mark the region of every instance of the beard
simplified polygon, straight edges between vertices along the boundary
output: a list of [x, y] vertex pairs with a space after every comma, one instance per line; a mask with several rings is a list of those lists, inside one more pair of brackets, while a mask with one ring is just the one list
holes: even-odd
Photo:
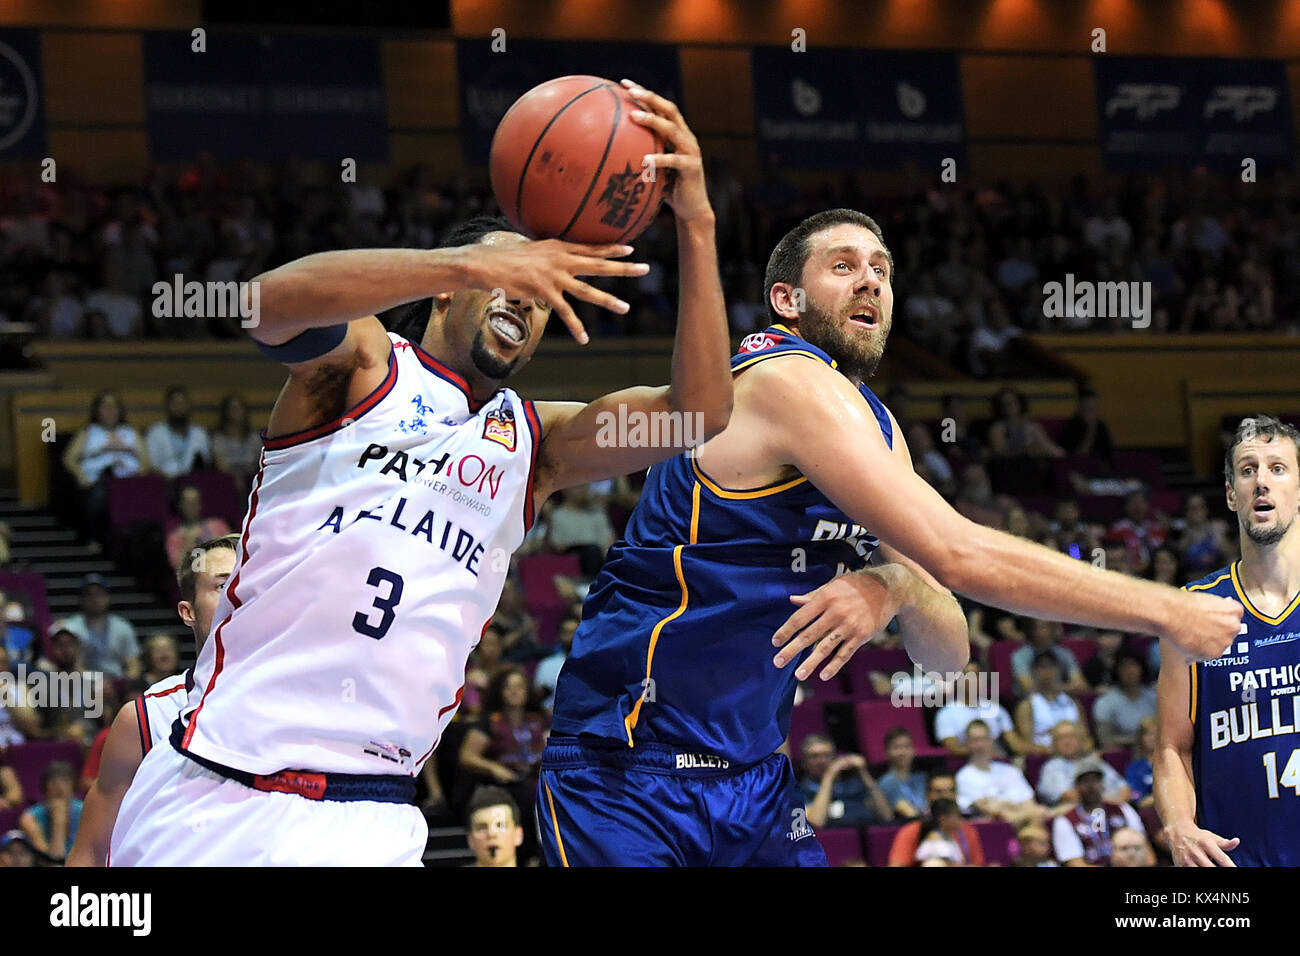
[[804, 339], [820, 348], [834, 359], [840, 371], [856, 382], [866, 383], [874, 374], [881, 360], [893, 318], [881, 319], [870, 340], [854, 334], [840, 321], [809, 299], [806, 304], [806, 310], [799, 327]]
[[1247, 536], [1255, 544], [1261, 546], [1270, 546], [1280, 541], [1290, 529], [1290, 524], [1285, 525], [1278, 523], [1270, 527], [1260, 527], [1242, 522]]
[[514, 359], [507, 361], [492, 353], [487, 346], [486, 334], [481, 327], [477, 332], [471, 346], [470, 358], [477, 370], [487, 378], [495, 380], [503, 380], [508, 378], [513, 372], [518, 362], [518, 356]]

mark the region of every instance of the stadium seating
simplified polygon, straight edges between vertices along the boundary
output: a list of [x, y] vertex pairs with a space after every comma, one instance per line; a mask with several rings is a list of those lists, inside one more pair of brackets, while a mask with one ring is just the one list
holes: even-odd
[[815, 835], [825, 851], [830, 866], [839, 866], [848, 861], [863, 859], [861, 835], [857, 829], [849, 828], [819, 829]]
[[855, 722], [859, 747], [869, 764], [883, 764], [887, 760], [884, 742], [885, 735], [895, 727], [901, 726], [912, 733], [917, 757], [942, 757], [947, 755], [947, 751], [930, 743], [921, 707], [895, 707], [889, 700], [866, 700], [856, 702], [854, 706]]
[[1014, 858], [1012, 844], [1015, 839], [1015, 830], [1011, 824], [1002, 820], [980, 820], [973, 824], [978, 833], [987, 865], [1010, 865]]
[[521, 557], [518, 563], [519, 581], [524, 593], [528, 609], [536, 621], [539, 642], [549, 646], [554, 643], [559, 624], [568, 609], [568, 604], [556, 589], [554, 578], [558, 575], [576, 578], [580, 576], [580, 566], [578, 557], [574, 555], [540, 554]]
[[28, 623], [35, 628], [38, 636], [46, 634], [51, 622], [51, 614], [49, 608], [47, 592], [44, 576], [34, 572], [0, 571], [0, 588], [10, 595], [19, 595], [27, 599], [33, 610], [32, 620]]
[[901, 825], [870, 826], [864, 831], [867, 860], [870, 867], [884, 867], [888, 865], [889, 853], [897, 833], [902, 829]]
[[81, 747], [74, 741], [34, 741], [12, 746], [8, 752], [9, 763], [20, 781], [26, 801], [36, 802], [42, 799], [41, 776], [48, 763], [61, 759], [71, 764], [75, 773], [79, 774], [83, 758]]
[[789, 753], [793, 764], [798, 770], [802, 757], [802, 743], [805, 738], [813, 734], [828, 735], [824, 710], [820, 703], [813, 701], [806, 701], [793, 708], [789, 736]]

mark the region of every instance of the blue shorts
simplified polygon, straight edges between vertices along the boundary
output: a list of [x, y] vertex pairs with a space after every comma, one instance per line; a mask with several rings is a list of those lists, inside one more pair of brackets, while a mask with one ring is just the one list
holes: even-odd
[[827, 858], [805, 817], [805, 802], [785, 755], [776, 753], [755, 764], [735, 768], [719, 758], [643, 742], [632, 748], [618, 742], [591, 743], [551, 736], [543, 756], [538, 795], [538, 820], [542, 847], [549, 866], [827, 866]]

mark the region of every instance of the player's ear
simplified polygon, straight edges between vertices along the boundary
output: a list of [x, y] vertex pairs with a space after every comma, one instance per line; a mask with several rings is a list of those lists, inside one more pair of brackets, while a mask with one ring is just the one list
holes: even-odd
[[195, 625], [196, 619], [192, 604], [187, 601], [183, 600], [177, 603], [176, 609], [184, 624], [192, 629]]
[[517, 826], [514, 842], [514, 847], [518, 848], [523, 843], [524, 831], [522, 826]]
[[434, 301], [431, 318], [444, 319], [449, 311], [453, 298], [454, 293], [439, 293], [433, 297]]
[[1229, 482], [1225, 481], [1225, 495], [1227, 506], [1230, 511], [1235, 513], [1237, 509], [1236, 494], [1232, 484]]
[[797, 322], [801, 316], [803, 291], [790, 284], [779, 282], [774, 283], [769, 293], [769, 304], [781, 317], [789, 322]]

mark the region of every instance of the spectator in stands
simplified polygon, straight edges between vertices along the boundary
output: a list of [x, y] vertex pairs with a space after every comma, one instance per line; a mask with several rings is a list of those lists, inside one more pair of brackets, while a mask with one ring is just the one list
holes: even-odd
[[550, 522], [550, 547], [560, 553], [573, 553], [579, 555], [583, 575], [588, 578], [594, 577], [615, 537], [607, 513], [593, 501], [586, 486], [577, 486], [563, 491], [561, 502], [552, 510]]
[[514, 575], [507, 577], [492, 620], [493, 626], [497, 628], [501, 636], [503, 659], [515, 663], [542, 659], [549, 653], [539, 642], [536, 622], [528, 610], [525, 597]]
[[520, 822], [520, 810], [506, 789], [493, 786], [478, 787], [472, 796], [466, 815], [469, 845], [475, 857], [474, 867], [518, 867], [517, 854], [524, 838], [524, 829]]
[[1057, 657], [1044, 651], [1034, 656], [1032, 668], [1033, 691], [1017, 705], [1015, 718], [1017, 729], [1022, 740], [1028, 740], [1030, 753], [1050, 753], [1053, 728], [1063, 721], [1079, 721], [1082, 717], [1077, 704], [1061, 687], [1062, 667]]
[[462, 704], [461, 713], [471, 716], [477, 716], [483, 705], [483, 699], [493, 681], [505, 665], [502, 658], [502, 647], [500, 631], [490, 625], [482, 634], [479, 642], [471, 653], [467, 666], [464, 698]]
[[7, 759], [7, 746], [0, 747], [0, 809], [17, 809], [25, 804], [25, 798], [20, 781]]
[[1110, 534], [1124, 543], [1128, 553], [1129, 566], [1135, 574], [1144, 575], [1148, 569], [1153, 551], [1165, 543], [1168, 533], [1167, 522], [1151, 516], [1149, 500], [1145, 492], [1140, 490], [1129, 493], [1125, 499], [1125, 515], [1111, 526]]
[[1122, 827], [1115, 830], [1112, 836], [1112, 853], [1110, 863], [1112, 867], [1134, 868], [1139, 867], [1152, 867], [1156, 865], [1155, 854], [1145, 832], [1128, 827]]
[[1078, 501], [1072, 498], [1059, 500], [1055, 508], [1053, 520], [1049, 523], [1049, 530], [1054, 538], [1054, 545], [1057, 550], [1083, 560], [1090, 560], [1094, 549], [1100, 546], [1100, 539], [1097, 529], [1082, 520], [1082, 514]]
[[989, 434], [991, 453], [994, 457], [1062, 457], [1064, 452], [1048, 435], [1038, 422], [1028, 417], [1028, 402], [1024, 395], [1012, 388], [1002, 388], [993, 398], [993, 419]]
[[1053, 821], [1052, 832], [1054, 855], [1065, 866], [1100, 866], [1109, 864], [1113, 849], [1112, 836], [1125, 826], [1139, 833], [1146, 832], [1136, 811], [1125, 802], [1103, 800], [1104, 762], [1094, 756], [1079, 762], [1074, 774], [1074, 789], [1070, 792], [1078, 795], [1071, 801], [1068, 809]]
[[[985, 858], [978, 831], [972, 824], [961, 819], [960, 810], [954, 797], [955, 783], [950, 773], [932, 775], [928, 801], [931, 811], [927, 817], [905, 824], [896, 834], [889, 853], [888, 862], [889, 867], [914, 866], [929, 858], [947, 855], [950, 862], [960, 865], [985, 866]], [[934, 846], [921, 855], [917, 855], [922, 842], [937, 830], [942, 832], [933, 841], [955, 844], [960, 853], [959, 862], [949, 846]]]
[[[6, 614], [0, 614], [0, 644], [7, 650], [10, 661], [29, 662], [34, 649], [34, 630], [16, 623], [11, 623]], [[7, 595], [0, 589], [0, 611], [8, 605]]]
[[94, 311], [102, 313], [114, 338], [121, 339], [135, 338], [141, 335], [143, 330], [143, 314], [139, 300], [120, 286], [121, 276], [109, 276], [104, 285], [91, 292], [85, 299], [85, 306], [87, 313]]
[[[1005, 373], [1008, 369], [1006, 354], [1010, 342], [1021, 335], [1021, 329], [1012, 324], [1005, 307], [1000, 299], [994, 298], [988, 303], [987, 318], [982, 315], [982, 310], [976, 310], [972, 316], [974, 327], [970, 337], [968, 363], [971, 373], [978, 378], [994, 377]], [[972, 303], [966, 302], [967, 309], [972, 307]]]
[[11, 682], [12, 694], [0, 694], [0, 755], [10, 746], [21, 743], [39, 727], [37, 717], [27, 704], [25, 680], [21, 680], [14, 673], [9, 653], [5, 647], [0, 644], [0, 675]]
[[37, 335], [43, 338], [74, 339], [81, 333], [85, 306], [66, 275], [52, 268], [46, 275], [41, 296], [33, 300], [26, 319], [37, 326]]
[[764, 329], [769, 323], [769, 311], [763, 293], [762, 276], [754, 266], [750, 265], [736, 284], [739, 293], [728, 297], [728, 316], [732, 332], [738, 335], [746, 335]]
[[865, 759], [859, 754], [838, 755], [831, 739], [819, 734], [811, 734], [803, 740], [802, 751], [804, 773], [799, 785], [805, 799], [808, 823], [814, 827], [859, 827], [885, 823], [893, 820], [893, 813], [883, 792], [868, 770]]
[[1117, 245], [1122, 250], [1128, 249], [1132, 243], [1132, 229], [1128, 222], [1119, 213], [1115, 197], [1109, 196], [1104, 199], [1099, 211], [1085, 221], [1083, 229], [1083, 240], [1099, 254]]
[[1219, 519], [1211, 519], [1205, 495], [1195, 494], [1188, 497], [1185, 506], [1185, 519], [1176, 547], [1188, 578], [1194, 579], [1223, 566], [1232, 549], [1227, 540], [1226, 523]]
[[1125, 771], [1125, 779], [1132, 792], [1132, 802], [1140, 809], [1154, 806], [1152, 758], [1155, 752], [1157, 737], [1157, 719], [1153, 716], [1143, 719], [1132, 748], [1130, 761]]
[[903, 727], [895, 727], [886, 734], [884, 742], [889, 768], [879, 779], [879, 785], [887, 803], [897, 819], [908, 820], [920, 818], [927, 810], [926, 796], [927, 784], [926, 775], [914, 769], [915, 745], [911, 733]]
[[104, 705], [98, 721], [98, 730], [95, 734], [82, 765], [78, 790], [84, 793], [88, 792], [98, 779], [100, 773], [104, 748], [113, 723], [125, 701], [129, 703], [139, 697], [149, 686], [139, 679], [125, 679], [120, 684], [121, 692], [116, 691], [117, 682], [109, 682], [104, 685]]
[[937, 447], [941, 447], [945, 453], [962, 461], [979, 462], [984, 460], [985, 448], [980, 436], [974, 432], [966, 414], [964, 399], [959, 394], [951, 393], [943, 396], [941, 400], [941, 418], [938, 424], [937, 435]]
[[534, 686], [543, 699], [542, 707], [548, 711], [553, 709], [554, 693], [560, 671], [571, 649], [574, 634], [580, 621], [578, 616], [569, 613], [559, 624], [556, 637], [556, 648], [551, 654], [540, 661], [534, 675]]
[[974, 522], [999, 529], [1003, 526], [1005, 509], [1012, 503], [1009, 499], [1004, 499], [993, 494], [991, 481], [985, 468], [976, 462], [965, 466], [962, 473], [962, 483], [954, 502], [954, 509]]
[[1030, 619], [1027, 630], [1027, 645], [1017, 649], [1011, 656], [1012, 673], [1020, 691], [1030, 692], [1034, 689], [1035, 683], [1031, 672], [1036, 658], [1042, 654], [1051, 654], [1059, 664], [1064, 676], [1064, 690], [1070, 693], [1086, 691], [1087, 687], [1076, 659], [1070, 650], [1059, 643], [1063, 633], [1063, 627], [1060, 622], [1049, 621], [1041, 619]]
[[240, 395], [231, 394], [224, 397], [220, 404], [217, 427], [211, 435], [211, 450], [215, 467], [235, 477], [237, 485], [243, 492], [247, 492], [250, 476], [257, 471], [262, 445], [261, 436], [251, 427], [246, 403]]
[[168, 634], [161, 633], [152, 635], [146, 642], [144, 648], [143, 672], [141, 680], [146, 688], [166, 678], [181, 673], [179, 648], [175, 638]]
[[995, 742], [989, 727], [984, 721], [976, 719], [966, 728], [971, 760], [956, 773], [957, 802], [963, 813], [1005, 820], [1015, 825], [1043, 820], [1048, 812], [1034, 800], [1034, 791], [1020, 770], [1010, 763], [994, 760]]
[[532, 807], [530, 795], [535, 786], [549, 724], [530, 688], [523, 671], [519, 667], [507, 666], [498, 671], [484, 698], [485, 718], [467, 732], [460, 750], [461, 768], [482, 781], [506, 785], [522, 806]]
[[938, 291], [933, 274], [929, 272], [921, 272], [917, 278], [917, 288], [903, 301], [903, 314], [907, 335], [937, 356], [947, 358], [953, 354], [958, 344], [957, 327], [958, 312], [952, 300]]
[[88, 423], [74, 437], [65, 450], [62, 459], [63, 465], [86, 494], [82, 502], [83, 516], [88, 522], [86, 530], [92, 537], [102, 538], [107, 501], [105, 481], [107, 477], [129, 477], [142, 473], [149, 465], [144, 443], [134, 428], [127, 423], [126, 412], [116, 394], [110, 391], [101, 391], [92, 400]]
[[174, 493], [176, 517], [171, 520], [165, 536], [164, 545], [169, 563], [173, 571], [177, 571], [180, 562], [198, 543], [220, 537], [232, 532], [230, 526], [224, 518], [204, 515], [202, 492], [196, 487], [191, 485], [180, 488]]
[[[1073, 787], [1078, 768], [1091, 758], [1091, 742], [1083, 725], [1076, 721], [1063, 721], [1052, 730], [1053, 756], [1042, 765], [1038, 782], [1038, 794], [1043, 805], [1055, 807], [1077, 800], [1077, 794]], [[1132, 796], [1124, 780], [1110, 764], [1098, 759], [1103, 779], [1103, 791], [1107, 799], [1116, 802], [1125, 802]]]
[[973, 851], [964, 829], [968, 825], [963, 822], [960, 811], [953, 801], [940, 800], [935, 803], [929, 818], [923, 823], [919, 842], [914, 857], [917, 865], [924, 866], [942, 865], [951, 866], [984, 866], [982, 859], [979, 863], [972, 862]]
[[945, 457], [935, 448], [931, 434], [928, 428], [920, 422], [915, 422], [907, 429], [907, 440], [916, 470], [938, 491], [946, 498], [950, 498], [955, 491], [956, 485], [953, 469]]
[[1116, 685], [1095, 700], [1093, 711], [1094, 724], [1100, 747], [1106, 750], [1132, 746], [1136, 740], [1143, 720], [1154, 717], [1157, 709], [1155, 688], [1151, 686], [1145, 660], [1138, 653], [1128, 652], [1120, 654], [1116, 666]]
[[1012, 865], [1018, 867], [1056, 867], [1060, 865], [1051, 857], [1051, 842], [1047, 831], [1041, 824], [1033, 823], [1022, 826], [1017, 832], [1017, 842], [1019, 851]]
[[1059, 444], [1068, 455], [1091, 455], [1107, 463], [1113, 462], [1114, 447], [1108, 425], [1099, 417], [1097, 392], [1090, 386], [1082, 384], [1078, 390], [1078, 406], [1076, 412], [1062, 427]]
[[20, 829], [13, 829], [0, 836], [0, 867], [11, 868], [30, 868], [36, 866], [36, 855], [26, 834]]
[[[103, 710], [102, 690], [104, 682], [102, 674], [89, 672], [84, 663], [78, 636], [65, 621], [57, 621], [51, 627], [49, 639], [49, 655], [38, 660], [35, 669], [46, 672], [47, 686], [52, 689], [43, 702], [32, 697], [32, 712], [36, 719], [36, 725], [25, 731], [30, 738], [44, 740], [75, 740], [84, 747], [90, 745], [98, 729], [98, 720]], [[57, 686], [59, 693], [52, 692]]]
[[1021, 753], [1023, 745], [1019, 738], [1010, 715], [998, 700], [995, 674], [987, 695], [982, 694], [979, 685], [982, 668], [977, 660], [971, 659], [963, 669], [960, 687], [954, 687], [961, 693], [953, 693], [946, 704], [935, 714], [934, 735], [950, 754], [965, 756], [971, 753], [967, 744], [967, 729], [972, 721], [980, 720], [988, 727], [995, 741], [1002, 744], [1005, 749], [1015, 754]]
[[110, 593], [104, 578], [98, 574], [90, 574], [84, 578], [81, 593], [81, 612], [66, 619], [64, 626], [76, 635], [80, 643], [85, 669], [100, 672], [111, 678], [139, 676], [140, 670], [140, 648], [134, 628], [126, 618], [110, 611]]
[[73, 768], [67, 761], [56, 760], [48, 764], [41, 776], [42, 801], [29, 808], [20, 818], [19, 825], [36, 851], [57, 860], [63, 860], [72, 846], [80, 820], [83, 802], [74, 796], [76, 778]]
[[165, 418], [151, 426], [145, 434], [151, 468], [168, 479], [172, 479], [208, 465], [212, 458], [208, 433], [203, 427], [191, 420], [192, 405], [188, 390], [184, 385], [173, 385], [166, 390], [164, 400]]
[[1176, 549], [1169, 545], [1164, 545], [1154, 550], [1148, 573], [1150, 579], [1162, 584], [1174, 587], [1181, 587], [1187, 580], [1182, 568]]
[[1083, 676], [1090, 687], [1096, 691], [1105, 691], [1114, 685], [1116, 678], [1115, 669], [1126, 641], [1125, 635], [1118, 631], [1102, 631], [1096, 635], [1097, 650], [1085, 663], [1082, 667]]

